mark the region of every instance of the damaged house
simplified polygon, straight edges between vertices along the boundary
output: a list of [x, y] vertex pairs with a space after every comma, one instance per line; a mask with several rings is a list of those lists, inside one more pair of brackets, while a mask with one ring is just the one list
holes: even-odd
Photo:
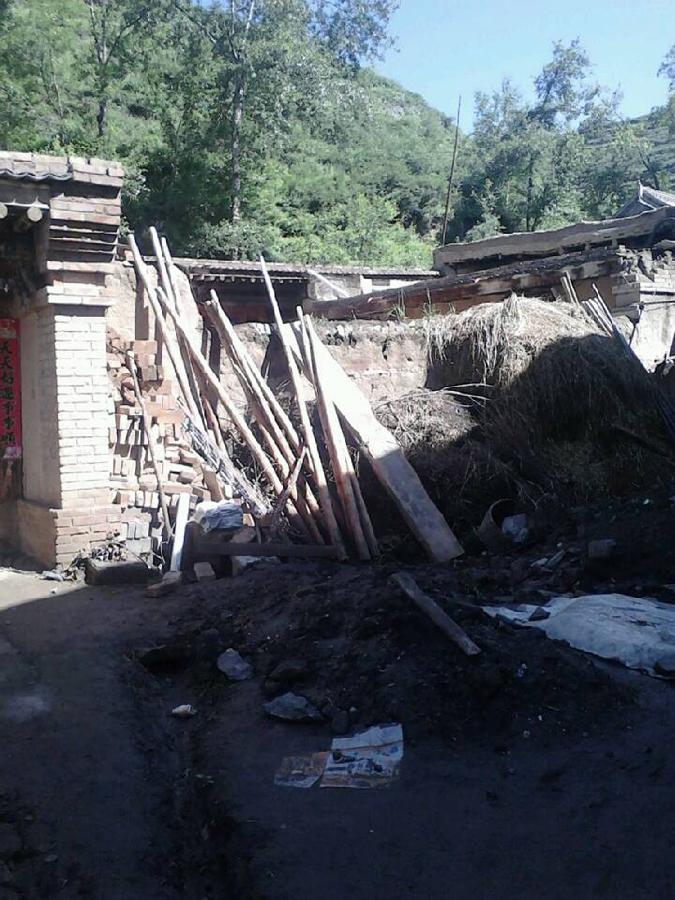
[[[542, 300], [566, 299], [563, 279], [567, 276], [581, 302], [593, 298], [597, 288], [615, 316], [627, 316], [631, 324], [630, 344], [648, 369], [672, 353], [675, 327], [675, 196], [645, 189], [613, 219], [531, 234], [501, 235], [471, 244], [454, 244], [436, 249], [433, 272], [270, 264], [269, 277], [263, 264], [237, 261], [172, 259], [165, 241], [154, 244], [155, 255], [144, 260], [119, 243], [121, 168], [103, 160], [2, 153], [0, 157], [0, 309], [2, 379], [0, 538], [7, 547], [27, 553], [46, 565], [67, 565], [79, 554], [87, 555], [113, 538], [133, 555], [152, 562], [165, 554], [174, 522], [201, 503], [233, 496], [221, 477], [232, 416], [250, 433], [241, 412], [251, 405], [251, 388], [231, 358], [232, 345], [244, 347], [248, 366], [288, 380], [280, 345], [272, 341], [267, 291], [276, 291], [280, 321], [294, 322], [297, 307], [316, 316], [316, 340], [330, 346], [336, 365], [331, 377], [346, 390], [350, 384], [360, 388], [361, 420], [353, 425], [367, 451], [392, 457], [378, 472], [389, 491], [394, 478], [415, 478], [390, 433], [377, 423], [368, 403], [377, 405], [427, 383], [428, 367], [424, 330], [415, 322], [430, 314], [459, 312], [517, 294]], [[422, 545], [446, 560], [462, 550], [416, 479], [412, 480], [420, 505], [406, 508], [405, 491], [393, 486], [394, 499]], [[267, 472], [284, 504], [296, 490]], [[239, 326], [227, 353], [222, 320]], [[296, 460], [290, 454], [279, 469], [288, 478]], [[239, 495], [256, 494], [242, 475]], [[248, 447], [266, 465], [251, 432]], [[312, 370], [305, 353], [305, 376]]]

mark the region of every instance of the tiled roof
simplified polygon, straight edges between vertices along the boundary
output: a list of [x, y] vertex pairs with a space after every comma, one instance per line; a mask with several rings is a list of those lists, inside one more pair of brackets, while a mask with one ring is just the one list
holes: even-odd
[[42, 154], [11, 151], [0, 151], [0, 178], [38, 182], [61, 181], [73, 181], [118, 187], [122, 184], [123, 170], [117, 163], [96, 158], [88, 158], [73, 156], [51, 156]]
[[675, 194], [655, 189], [639, 183], [637, 195], [625, 204], [617, 214], [617, 218], [623, 218], [638, 214], [642, 212], [667, 207], [675, 207]]
[[[271, 274], [307, 277], [314, 271], [324, 275], [361, 275], [365, 277], [406, 277], [431, 278], [437, 275], [436, 271], [413, 268], [389, 267], [373, 267], [353, 265], [332, 265], [267, 262], [267, 268]], [[173, 260], [192, 275], [215, 276], [222, 274], [262, 276], [260, 263], [256, 261], [230, 260], [213, 260], [189, 258], [178, 258]]]

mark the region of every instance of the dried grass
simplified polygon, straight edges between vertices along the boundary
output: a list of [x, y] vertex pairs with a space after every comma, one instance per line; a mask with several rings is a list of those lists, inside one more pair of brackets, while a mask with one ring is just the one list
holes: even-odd
[[[673, 469], [663, 463], [671, 451], [663, 436], [650, 378], [626, 357], [617, 342], [600, 333], [579, 307], [513, 296], [501, 303], [486, 303], [458, 315], [430, 316], [425, 321], [431, 382], [451, 388], [464, 384], [485, 384], [486, 400], [468, 405], [446, 391], [422, 391], [381, 406], [376, 413], [402, 443], [431, 495], [453, 521], [476, 519], [490, 501], [505, 495], [535, 503], [545, 496], [582, 502], [607, 493], [631, 490]], [[626, 431], [648, 437], [657, 450], [654, 454], [626, 439]]]

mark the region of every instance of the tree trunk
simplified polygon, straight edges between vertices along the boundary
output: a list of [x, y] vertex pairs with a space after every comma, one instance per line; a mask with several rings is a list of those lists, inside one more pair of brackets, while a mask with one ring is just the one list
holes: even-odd
[[238, 77], [236, 81], [233, 100], [231, 159], [232, 196], [231, 207], [231, 222], [234, 226], [239, 223], [241, 216], [241, 130], [243, 117], [244, 99], [244, 87], [242, 78]]
[[532, 230], [531, 225], [531, 216], [533, 193], [533, 179], [534, 157], [531, 156], [529, 164], [528, 175], [526, 210], [526, 231], [529, 232]]
[[105, 96], [101, 96], [98, 103], [98, 112], [96, 117], [98, 130], [98, 135], [99, 139], [103, 138], [105, 133], [107, 121], [106, 122], [107, 112], [107, 99]]

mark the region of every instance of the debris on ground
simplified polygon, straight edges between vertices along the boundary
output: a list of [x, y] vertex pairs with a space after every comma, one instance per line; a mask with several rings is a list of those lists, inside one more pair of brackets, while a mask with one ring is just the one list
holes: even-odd
[[572, 647], [650, 674], [665, 677], [675, 677], [675, 607], [647, 597], [635, 598], [617, 593], [553, 598], [544, 608], [525, 604], [513, 608], [505, 607], [485, 608], [488, 614], [509, 622], [540, 629], [551, 639], [563, 641]]
[[285, 757], [275, 775], [274, 782], [277, 786], [307, 789], [315, 785], [323, 774], [329, 754], [326, 750], [325, 752], [317, 752], [309, 756], [293, 756]]
[[219, 671], [226, 675], [229, 680], [234, 681], [242, 681], [251, 678], [253, 674], [252, 666], [246, 661], [241, 656], [234, 648], [229, 648], [218, 656], [216, 664]]
[[171, 715], [176, 718], [183, 719], [193, 718], [197, 713], [195, 707], [190, 704], [182, 704], [171, 710]]
[[373, 727], [349, 737], [337, 737], [333, 740], [321, 782], [321, 788], [339, 788], [362, 789], [387, 787], [398, 777], [404, 751], [402, 728], [398, 723]]
[[115, 561], [101, 560], [94, 558], [87, 558], [85, 562], [85, 579], [88, 584], [95, 585], [146, 584], [151, 575], [151, 571], [145, 562], [141, 560], [123, 560]]

